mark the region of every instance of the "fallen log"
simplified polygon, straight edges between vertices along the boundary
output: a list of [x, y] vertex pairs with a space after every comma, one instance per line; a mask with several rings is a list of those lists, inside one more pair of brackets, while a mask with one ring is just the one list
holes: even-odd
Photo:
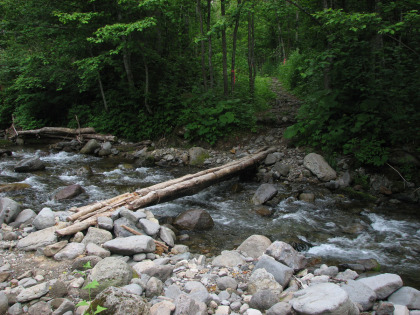
[[276, 148], [269, 148], [250, 155], [243, 158], [226, 164], [221, 166], [205, 170], [194, 174], [190, 174], [145, 188], [136, 191], [131, 193], [126, 193], [107, 200], [101, 201], [76, 209], [77, 212], [67, 218], [70, 221], [75, 221], [72, 225], [56, 231], [57, 235], [61, 236], [74, 234], [87, 228], [91, 225], [95, 225], [99, 216], [109, 216], [118, 208], [124, 206], [131, 210], [134, 210], [151, 205], [172, 200], [181, 197], [194, 194], [207, 187], [217, 182], [233, 177], [246, 170], [252, 167], [262, 160], [270, 153], [274, 152]]

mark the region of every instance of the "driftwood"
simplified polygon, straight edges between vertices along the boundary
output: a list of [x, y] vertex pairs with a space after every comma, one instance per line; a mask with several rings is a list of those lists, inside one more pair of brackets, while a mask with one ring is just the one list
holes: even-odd
[[101, 201], [75, 209], [76, 213], [67, 218], [68, 221], [73, 221], [73, 224], [65, 228], [55, 231], [58, 236], [71, 235], [83, 230], [96, 223], [99, 216], [109, 216], [118, 208], [124, 206], [130, 210], [134, 210], [151, 205], [172, 200], [181, 197], [194, 194], [207, 187], [215, 183], [232, 177], [252, 167], [261, 161], [270, 153], [275, 152], [274, 148], [265, 149], [253, 154], [221, 166], [209, 169], [193, 174], [187, 175], [132, 192], [123, 194], [107, 200]]

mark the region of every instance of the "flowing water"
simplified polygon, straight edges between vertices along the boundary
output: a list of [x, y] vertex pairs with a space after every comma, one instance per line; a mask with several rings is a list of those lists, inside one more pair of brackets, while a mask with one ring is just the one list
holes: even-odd
[[[279, 185], [280, 194], [285, 198], [273, 209], [273, 216], [265, 217], [258, 215], [249, 201], [259, 184], [239, 182], [238, 177], [208, 188], [195, 195], [181, 198], [171, 202], [155, 205], [148, 208], [158, 217], [173, 217], [185, 210], [197, 207], [208, 211], [215, 222], [215, 227], [209, 231], [198, 233], [191, 233], [191, 238], [186, 243], [194, 252], [217, 254], [224, 249], [233, 249], [249, 236], [253, 234], [264, 234], [272, 240], [280, 240], [290, 243], [308, 255], [320, 257], [332, 263], [338, 263], [365, 258], [375, 258], [382, 266], [381, 271], [400, 273], [406, 284], [420, 288], [420, 214], [412, 206], [401, 204], [391, 208], [378, 208], [371, 204], [351, 199], [339, 194], [327, 194], [323, 197], [317, 198], [314, 203], [308, 203], [294, 199], [296, 187]], [[14, 147], [13, 156], [0, 158], [0, 184], [17, 183], [29, 184], [30, 188], [17, 191], [0, 193], [0, 197], [9, 197], [38, 212], [44, 207], [49, 207], [56, 211], [64, 211], [74, 206], [80, 206], [128, 192], [189, 173], [194, 173], [198, 169], [180, 168], [153, 168], [137, 167], [123, 160], [108, 158], [100, 158], [65, 152], [53, 153], [43, 149]], [[47, 164], [46, 170], [32, 173], [15, 173], [12, 168], [19, 160], [37, 155]], [[87, 192], [74, 199], [60, 202], [54, 200], [53, 196], [61, 188], [71, 184], [80, 184]], [[94, 175], [78, 175], [79, 168], [91, 166]]]

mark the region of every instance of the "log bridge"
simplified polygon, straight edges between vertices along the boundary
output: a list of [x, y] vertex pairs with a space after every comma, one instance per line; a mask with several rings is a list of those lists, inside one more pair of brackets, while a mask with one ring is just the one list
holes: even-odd
[[189, 174], [182, 177], [171, 180], [117, 196], [113, 198], [77, 208], [71, 208], [75, 213], [66, 219], [72, 224], [55, 232], [59, 236], [72, 235], [78, 232], [86, 229], [90, 226], [97, 224], [97, 218], [103, 216], [110, 216], [117, 209], [123, 206], [131, 210], [136, 210], [140, 208], [155, 204], [172, 200], [185, 196], [194, 194], [207, 187], [213, 184], [235, 176], [246, 170], [251, 168], [264, 159], [268, 154], [276, 151], [276, 148], [264, 148], [255, 153], [221, 166], [201, 171], [194, 174]]

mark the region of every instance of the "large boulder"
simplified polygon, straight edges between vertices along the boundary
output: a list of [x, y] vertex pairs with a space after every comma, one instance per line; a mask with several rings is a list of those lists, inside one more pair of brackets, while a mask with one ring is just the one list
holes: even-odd
[[257, 190], [252, 198], [252, 203], [255, 205], [260, 205], [270, 200], [276, 195], [278, 191], [276, 187], [274, 185], [265, 183], [267, 184], [262, 184]]
[[294, 293], [294, 298], [289, 302], [298, 314], [313, 315], [323, 314], [336, 315], [354, 315], [359, 314], [359, 310], [349, 298], [348, 294], [337, 285], [330, 283], [324, 283], [320, 284], [314, 285], [302, 290], [298, 291]]
[[263, 268], [267, 271], [273, 275], [277, 282], [283, 287], [287, 286], [294, 272], [293, 269], [277, 261], [273, 258], [269, 256], [264, 254], [260, 258], [257, 264], [255, 265], [254, 272], [259, 269]]
[[95, 151], [100, 149], [101, 147], [100, 143], [96, 140], [94, 139], [90, 139], [80, 151], [81, 154], [91, 154], [95, 153]]
[[316, 176], [321, 180], [324, 181], [329, 181], [335, 179], [336, 179], [337, 175], [335, 171], [331, 167], [325, 160], [321, 155], [315, 153], [311, 153], [307, 155], [306, 155], [304, 159], [304, 166], [308, 169]]
[[33, 225], [37, 230], [41, 230], [55, 225], [55, 217], [54, 212], [50, 209], [52, 208], [43, 208], [38, 214], [33, 221]]
[[9, 198], [1, 198], [0, 201], [0, 225], [4, 223], [8, 224], [9, 223], [13, 221], [18, 215], [21, 211], [21, 207], [20, 204]]
[[18, 227], [19, 227], [22, 225], [26, 225], [31, 224], [33, 220], [37, 215], [32, 209], [24, 209], [19, 213], [13, 223], [13, 226]]
[[35, 171], [44, 170], [46, 167], [45, 163], [42, 161], [37, 157], [31, 157], [33, 158], [28, 158], [21, 161], [15, 165], [14, 170], [16, 172], [31, 172]]
[[255, 259], [261, 256], [265, 251], [271, 244], [272, 242], [266, 236], [260, 235], [253, 235], [249, 237], [236, 249], [240, 252], [245, 256], [251, 257]]
[[341, 288], [346, 291], [349, 297], [352, 302], [357, 303], [361, 305], [363, 311], [370, 310], [373, 306], [373, 305], [376, 300], [376, 293], [372, 289], [361, 282], [352, 280], [348, 280]]
[[[110, 286], [117, 286], [115, 287], [123, 286], [129, 284], [133, 276], [133, 272], [130, 266], [120, 258], [112, 257], [107, 257], [100, 261], [92, 268], [91, 272], [85, 282], [85, 285], [95, 280], [100, 284], [90, 292], [91, 296], [96, 296], [100, 292]], [[86, 289], [83, 293], [85, 297], [89, 295], [89, 293]]]
[[189, 150], [189, 164], [192, 165], [201, 165], [203, 164], [205, 159], [209, 157], [208, 151], [200, 147], [194, 147], [190, 149]]
[[357, 280], [361, 282], [371, 288], [377, 295], [377, 299], [382, 300], [386, 298], [394, 292], [399, 289], [403, 286], [403, 281], [399, 275], [386, 273], [375, 276], [369, 277]]
[[56, 194], [55, 194], [54, 198], [55, 200], [59, 200], [70, 199], [75, 197], [85, 192], [85, 191], [80, 185], [76, 184], [72, 185], [70, 185], [63, 188]]
[[398, 290], [388, 297], [388, 301], [392, 302], [394, 304], [403, 305], [410, 309], [420, 310], [420, 291], [414, 288], [405, 286]]
[[147, 253], [154, 252], [156, 248], [155, 242], [150, 236], [142, 235], [134, 235], [136, 236], [131, 236], [123, 238], [118, 238], [108, 241], [103, 244], [103, 247], [107, 249], [113, 253], [124, 255], [133, 255], [141, 253]]
[[149, 314], [149, 307], [147, 302], [143, 298], [136, 294], [132, 294], [121, 288], [110, 286], [100, 293], [92, 302], [92, 309], [96, 309], [98, 305], [107, 309], [101, 312], [102, 315], [138, 315]]
[[195, 230], [197, 231], [210, 229], [215, 225], [213, 220], [208, 212], [202, 209], [190, 209], [178, 215], [173, 223], [175, 227], [181, 230]]
[[297, 270], [305, 268], [307, 261], [304, 255], [297, 252], [293, 247], [286, 243], [281, 241], [276, 241], [270, 245], [267, 249], [265, 253], [270, 256], [274, 258], [278, 261], [295, 270]]

